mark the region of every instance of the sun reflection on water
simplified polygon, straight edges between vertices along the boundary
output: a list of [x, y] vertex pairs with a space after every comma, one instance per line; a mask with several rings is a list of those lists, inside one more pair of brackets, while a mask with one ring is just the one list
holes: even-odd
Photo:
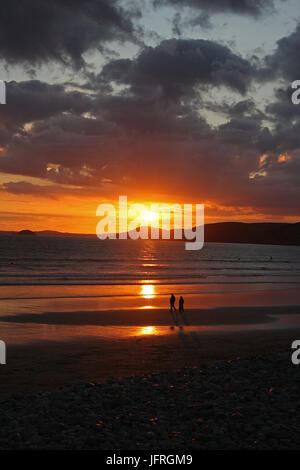
[[143, 298], [147, 299], [151, 299], [155, 297], [155, 286], [151, 284], [146, 284], [141, 286], [141, 290], [140, 294]]

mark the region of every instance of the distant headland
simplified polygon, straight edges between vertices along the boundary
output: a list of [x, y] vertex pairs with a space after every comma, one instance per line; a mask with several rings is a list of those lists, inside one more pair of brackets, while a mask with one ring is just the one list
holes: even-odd
[[[223, 222], [219, 223], [206, 224], [204, 229], [205, 235], [205, 242], [228, 243], [266, 244], [279, 245], [300, 245], [300, 222], [296, 223], [254, 223], [232, 222]], [[50, 237], [91, 237], [95, 238], [97, 234], [86, 234], [62, 232], [49, 230], [38, 231], [26, 230], [17, 231], [0, 231], [0, 236], [18, 235], [21, 236]], [[174, 240], [174, 234], [171, 230], [170, 239]], [[162, 234], [160, 229], [160, 239]]]

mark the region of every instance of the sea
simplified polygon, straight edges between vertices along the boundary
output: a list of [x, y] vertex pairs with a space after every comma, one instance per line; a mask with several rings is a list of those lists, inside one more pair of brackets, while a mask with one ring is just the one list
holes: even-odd
[[186, 251], [184, 242], [178, 241], [140, 240], [108, 240], [102, 241], [95, 237], [68, 237], [24, 236], [0, 236], [0, 286], [74, 285], [123, 285], [142, 284], [146, 281], [156, 284], [189, 284], [200, 285], [207, 284], [222, 285], [226, 284], [239, 285], [243, 288], [253, 283], [263, 285], [274, 284], [278, 286], [300, 283], [300, 246], [290, 246], [208, 243], [199, 251]]
[[[294, 246], [206, 243], [201, 251], [185, 251], [185, 243], [180, 241], [144, 240], [110, 240], [102, 241], [95, 237], [59, 237], [14, 235], [0, 237], [0, 338], [15, 343], [30, 341], [40, 338], [61, 337], [95, 333], [94, 325], [70, 327], [52, 323], [51, 314], [61, 314], [68, 324], [72, 315], [105, 313], [109, 316], [111, 311], [124, 312], [124, 326], [131, 310], [140, 311], [140, 315], [150, 315], [144, 310], [159, 309], [169, 310], [169, 296], [174, 293], [178, 305], [179, 295], [184, 297], [186, 310], [245, 306], [249, 307], [292, 306], [300, 305], [300, 247]], [[120, 329], [104, 327], [97, 330], [97, 335], [120, 334]], [[288, 320], [295, 319], [299, 315], [292, 315]], [[143, 331], [153, 331], [152, 327]]]

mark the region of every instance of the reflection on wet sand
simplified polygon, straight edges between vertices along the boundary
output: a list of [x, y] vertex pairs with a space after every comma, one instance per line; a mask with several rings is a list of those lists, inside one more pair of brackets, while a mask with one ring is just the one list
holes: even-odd
[[153, 335], [157, 334], [157, 328], [153, 326], [145, 326], [147, 327], [142, 327], [137, 329], [136, 334], [139, 335]]
[[46, 341], [59, 341], [80, 340], [86, 337], [101, 338], [101, 340], [120, 340], [132, 337], [143, 337], [176, 335], [181, 338], [187, 335], [199, 335], [207, 333], [216, 333], [242, 331], [280, 329], [300, 327], [300, 315], [290, 314], [284, 315], [272, 315], [272, 322], [266, 323], [241, 324], [189, 325], [171, 324], [167, 326], [153, 325], [120, 326], [118, 325], [101, 326], [89, 325], [70, 325], [27, 323], [24, 329], [24, 323], [17, 323], [1, 322], [1, 339], [10, 345], [18, 344], [35, 343]]

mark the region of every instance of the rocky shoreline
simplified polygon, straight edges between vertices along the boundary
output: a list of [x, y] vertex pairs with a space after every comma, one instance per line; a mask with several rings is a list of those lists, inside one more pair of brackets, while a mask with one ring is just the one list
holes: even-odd
[[20, 393], [8, 396], [0, 400], [0, 449], [94, 449], [115, 450], [182, 449], [186, 450], [217, 449], [300, 449], [300, 424], [298, 415], [300, 408], [300, 367], [292, 364], [290, 351], [219, 362], [212, 365], [109, 380], [104, 383], [80, 383], [33, 395], [27, 395]]

